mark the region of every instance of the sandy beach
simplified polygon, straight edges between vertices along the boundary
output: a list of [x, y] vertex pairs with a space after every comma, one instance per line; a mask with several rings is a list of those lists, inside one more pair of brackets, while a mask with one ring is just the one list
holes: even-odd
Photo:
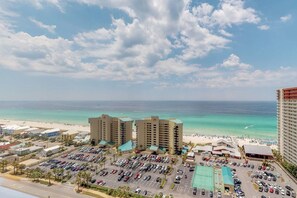
[[[223, 139], [229, 141], [233, 140], [231, 138], [236, 141], [239, 146], [241, 146], [245, 144], [262, 145], [267, 145], [263, 139], [251, 138], [247, 138], [231, 136], [222, 136], [210, 135], [196, 134], [192, 134], [190, 135], [185, 135], [183, 136], [183, 140], [186, 144], [187, 143], [191, 142], [195, 144], [208, 144], [216, 141], [220, 139]], [[29, 126], [32, 127], [43, 128], [47, 129], [54, 128], [58, 128], [62, 130], [69, 131], [67, 130], [74, 131], [90, 131], [90, 130], [89, 126], [85, 125], [78, 125], [62, 123], [44, 122], [30, 121], [10, 120], [4, 119], [0, 119], [0, 124], [9, 125]], [[277, 149], [277, 146], [274, 144], [267, 144], [273, 149]], [[136, 133], [134, 130], [133, 135], [134, 140], [136, 137]]]

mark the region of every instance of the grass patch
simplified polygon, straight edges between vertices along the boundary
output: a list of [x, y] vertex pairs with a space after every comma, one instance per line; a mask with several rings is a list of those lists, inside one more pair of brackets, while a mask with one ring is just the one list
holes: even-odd
[[163, 189], [167, 181], [168, 180], [164, 178], [161, 180], [160, 189]]
[[82, 194], [87, 195], [92, 197], [101, 198], [105, 198], [101, 196], [91, 192], [86, 191], [88, 192], [84, 191], [83, 190]]
[[259, 189], [259, 186], [255, 183], [253, 183], [253, 186], [256, 191], [260, 190]]

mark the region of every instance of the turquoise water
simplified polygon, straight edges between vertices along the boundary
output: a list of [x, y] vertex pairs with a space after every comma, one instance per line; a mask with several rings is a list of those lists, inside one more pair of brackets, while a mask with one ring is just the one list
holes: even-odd
[[133, 119], [139, 119], [153, 115], [157, 115], [162, 118], [177, 118], [183, 121], [184, 125], [184, 134], [190, 134], [195, 133], [217, 135], [231, 135], [275, 139], [277, 135], [276, 124], [276, 102], [218, 102], [196, 101], [75, 101], [56, 101], [54, 102], [0, 102], [0, 118], [8, 119], [40, 121], [87, 125], [89, 117], [99, 116], [103, 113], [115, 116], [127, 116]]
[[37, 198], [37, 197], [27, 194], [17, 191], [7, 188], [0, 186], [0, 197], [3, 198], [1, 197], [6, 198]]

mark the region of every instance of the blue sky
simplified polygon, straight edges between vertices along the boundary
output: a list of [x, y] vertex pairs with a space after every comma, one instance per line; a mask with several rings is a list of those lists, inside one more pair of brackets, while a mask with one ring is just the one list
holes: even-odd
[[191, 0], [108, 0], [8, 0], [0, 2], [0, 87], [1, 93], [0, 100], [275, 100], [275, 89], [297, 85], [297, 27], [297, 0], [280, 1], [276, 0], [213, 0], [209, 1]]

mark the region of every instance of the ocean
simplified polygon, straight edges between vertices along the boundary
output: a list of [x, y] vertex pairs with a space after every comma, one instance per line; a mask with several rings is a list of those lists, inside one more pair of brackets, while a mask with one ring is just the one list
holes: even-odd
[[195, 133], [209, 135], [231, 135], [248, 137], [253, 138], [258, 138], [277, 139], [276, 102], [249, 102], [227, 101], [37, 101], [13, 101], [15, 102], [2, 101], [0, 104], [0, 118], [5, 119], [52, 122], [56, 122], [72, 124], [88, 125], [88, 118], [98, 116], [102, 114], [109, 114], [113, 116], [127, 116], [133, 119], [139, 119], [153, 115], [157, 115], [161, 118], [177, 118], [183, 121], [184, 125], [184, 134], [191, 134]]

